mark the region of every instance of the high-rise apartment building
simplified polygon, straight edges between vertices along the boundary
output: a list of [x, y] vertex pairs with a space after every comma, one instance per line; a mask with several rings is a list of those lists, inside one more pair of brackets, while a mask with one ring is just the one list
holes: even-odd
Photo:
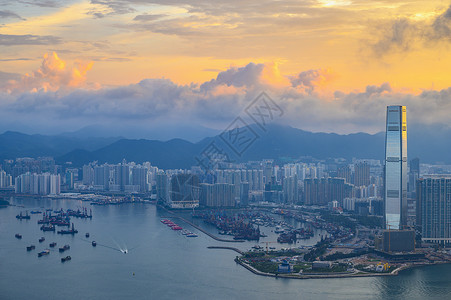
[[387, 106], [386, 125], [385, 154], [384, 194], [385, 208], [385, 223], [387, 229], [403, 229], [403, 226], [407, 225], [407, 135], [406, 110], [406, 106]]
[[361, 162], [363, 163], [359, 163], [355, 164], [354, 169], [354, 185], [357, 187], [364, 186], [368, 186], [370, 183], [370, 165], [365, 162]]
[[421, 228], [422, 236], [422, 240], [425, 241], [445, 244], [449, 244], [451, 241], [451, 176], [432, 176], [417, 180], [417, 226]]

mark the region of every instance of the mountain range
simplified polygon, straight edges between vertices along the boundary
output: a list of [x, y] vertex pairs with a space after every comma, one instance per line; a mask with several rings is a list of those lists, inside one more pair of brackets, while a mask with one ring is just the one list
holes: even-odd
[[[141, 139], [129, 139], [121, 137], [102, 137], [84, 136], [80, 134], [64, 134], [52, 136], [40, 135], [29, 135], [10, 131], [0, 134], [0, 159], [13, 159], [19, 157], [53, 156], [59, 164], [69, 162], [79, 167], [92, 161], [115, 163], [125, 160], [140, 163], [148, 160], [154, 165], [164, 169], [175, 168], [187, 168], [197, 164], [195, 157], [202, 158], [212, 145], [228, 154], [231, 161], [242, 162], [251, 160], [272, 159], [282, 162], [308, 156], [319, 159], [334, 158], [340, 157], [347, 159], [358, 158], [383, 159], [384, 153], [384, 133], [371, 134], [359, 133], [343, 135], [332, 133], [314, 133], [287, 126], [273, 124], [267, 126], [264, 130], [256, 125], [251, 125], [251, 130], [254, 134], [252, 141], [247, 148], [237, 154], [229, 147], [219, 135], [204, 138], [196, 143], [181, 139], [172, 139], [168, 141]], [[408, 148], [409, 158], [419, 157], [422, 162], [435, 163], [451, 163], [451, 157], [449, 153], [451, 132], [448, 128], [411, 127], [408, 136]]]

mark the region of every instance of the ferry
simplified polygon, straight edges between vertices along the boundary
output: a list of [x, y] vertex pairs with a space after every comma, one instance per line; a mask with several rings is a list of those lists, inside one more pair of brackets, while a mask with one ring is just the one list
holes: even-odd
[[35, 245], [31, 245], [26, 247], [27, 251], [30, 251], [35, 249]]
[[38, 253], [38, 257], [40, 257], [44, 255], [48, 255], [50, 252], [50, 250], [49, 249], [45, 249], [45, 250]]
[[45, 241], [45, 237], [41, 237], [39, 240], [40, 244], [41, 243]]
[[61, 257], [61, 262], [65, 262], [69, 260], [71, 260], [71, 256], [67, 256], [62, 258]]
[[22, 235], [20, 234], [15, 234], [15, 236], [17, 239], [21, 239], [22, 237]]

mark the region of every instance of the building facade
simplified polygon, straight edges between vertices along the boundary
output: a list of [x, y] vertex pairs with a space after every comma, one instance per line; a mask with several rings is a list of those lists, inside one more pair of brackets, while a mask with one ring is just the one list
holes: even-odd
[[407, 135], [406, 106], [387, 106], [386, 125], [385, 156], [384, 192], [385, 210], [385, 223], [387, 229], [403, 229], [407, 224]]
[[451, 176], [431, 176], [428, 178], [422, 178], [417, 181], [417, 224], [421, 229], [423, 242], [424, 241], [449, 244], [451, 241]]

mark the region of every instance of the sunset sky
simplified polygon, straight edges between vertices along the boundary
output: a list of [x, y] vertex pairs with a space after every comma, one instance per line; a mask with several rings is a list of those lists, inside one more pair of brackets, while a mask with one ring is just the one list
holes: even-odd
[[229, 1], [183, 0], [54, 1], [50, 0], [0, 1], [0, 131], [17, 130], [32, 133], [54, 133], [77, 130], [85, 126], [97, 124], [152, 127], [158, 124], [185, 124], [220, 129], [230, 123], [259, 92], [266, 91], [285, 111], [280, 123], [307, 130], [343, 133], [360, 132], [373, 133], [384, 130], [385, 106], [392, 104], [407, 105], [409, 123], [451, 126], [451, 9], [449, 1], [343, 0], [269, 1], [233, 0]]

